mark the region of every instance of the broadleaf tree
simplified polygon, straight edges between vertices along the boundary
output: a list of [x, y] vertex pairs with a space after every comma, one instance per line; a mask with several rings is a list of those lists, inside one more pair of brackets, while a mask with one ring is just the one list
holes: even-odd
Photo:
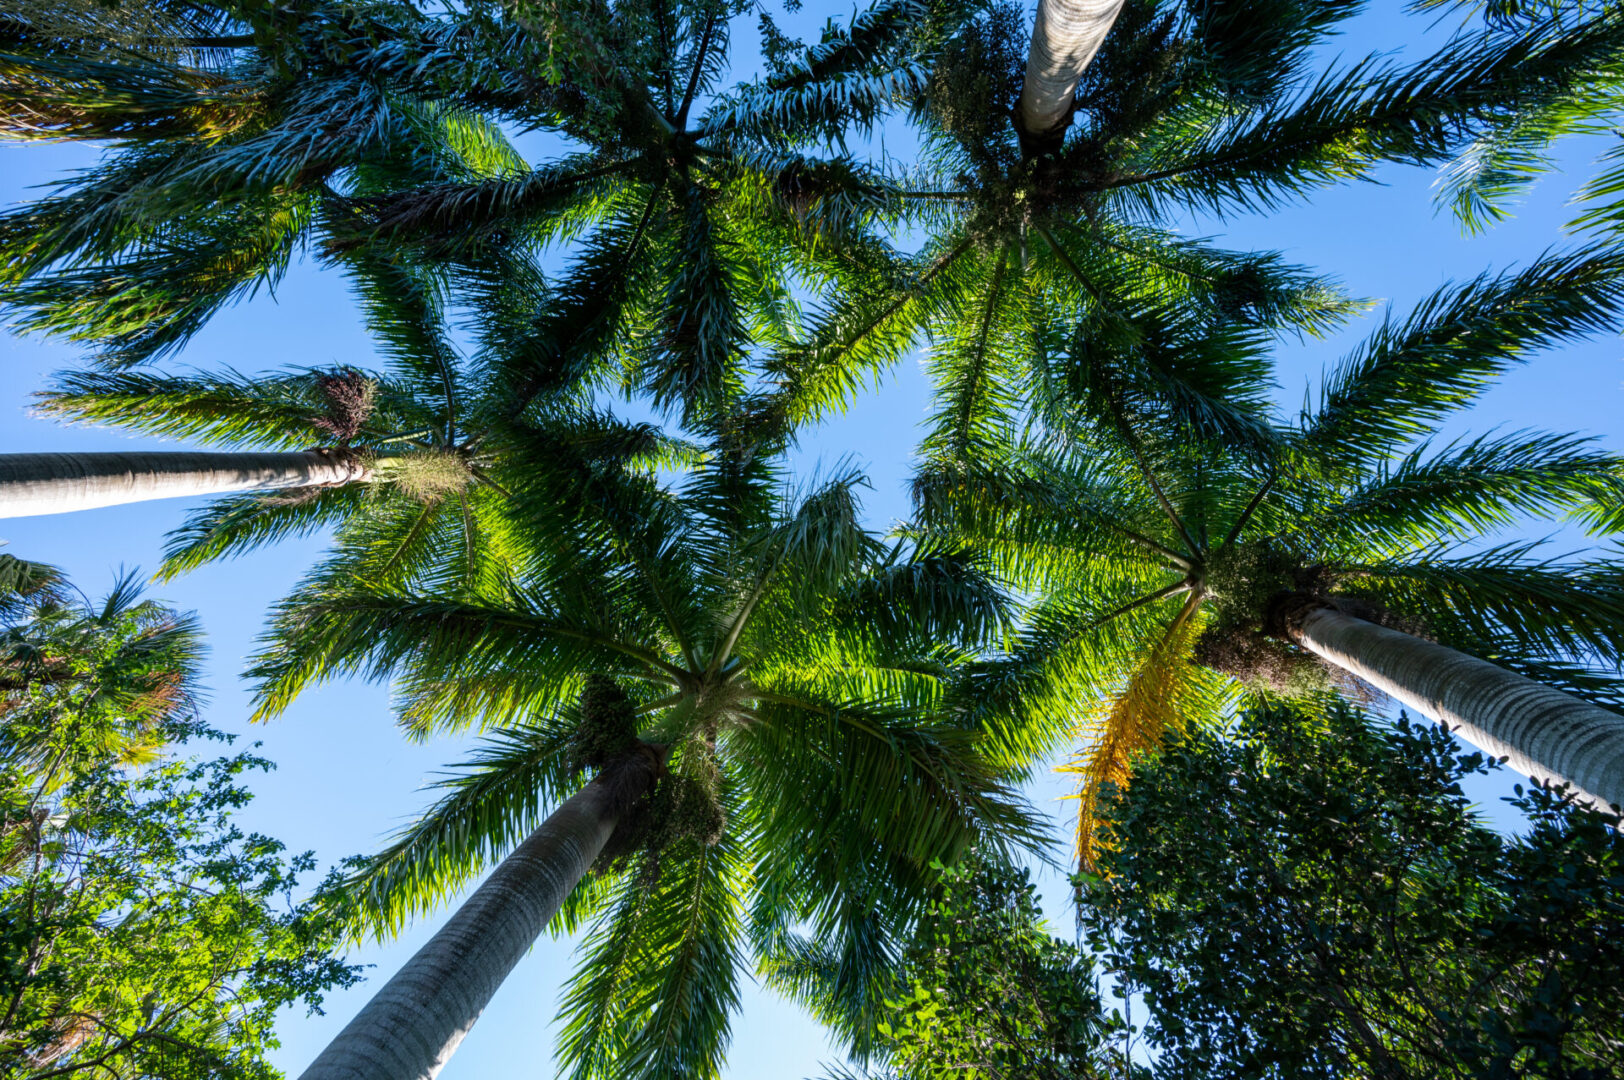
[[127, 577], [102, 601], [39, 593], [6, 611], [0, 638], [0, 962], [0, 1072], [20, 1078], [82, 1076], [222, 1077], [267, 1080], [280, 1075], [268, 1062], [277, 1014], [291, 1005], [319, 1009], [325, 991], [357, 982], [360, 971], [336, 957], [343, 924], [315, 902], [288, 899], [315, 864], [311, 853], [289, 856], [274, 838], [242, 831], [232, 819], [251, 797], [242, 779], [271, 765], [250, 750], [208, 760], [186, 760], [176, 752], [186, 740], [225, 740], [198, 718], [196, 676], [202, 638], [195, 620], [142, 597]]
[[1275, 703], [1247, 710], [1227, 732], [1193, 731], [1135, 769], [1133, 784], [1107, 806], [1108, 825], [1121, 839], [1082, 888], [1080, 913], [1105, 962], [1141, 990], [1150, 1018], [1146, 1030], [1159, 1068], [1223, 1080], [1299, 1077], [1564, 1077], [1593, 1080], [1614, 1074], [1624, 1046], [1624, 1028], [1611, 1004], [1624, 934], [1624, 840], [1615, 817], [1584, 808], [1545, 789], [1516, 788], [1520, 825], [1509, 836], [1488, 827], [1461, 789], [1463, 780], [1495, 771], [1481, 753], [1460, 754], [1445, 730], [1404, 720], [1389, 728], [1341, 703], [1321, 701], [1303, 709]]

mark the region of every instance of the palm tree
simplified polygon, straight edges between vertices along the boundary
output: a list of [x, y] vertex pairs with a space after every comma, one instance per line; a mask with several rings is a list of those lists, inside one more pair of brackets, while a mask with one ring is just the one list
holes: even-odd
[[[26, 206], [0, 224], [15, 302], [26, 306], [31, 288], [75, 336], [105, 344], [104, 365], [120, 370], [69, 375], [44, 400], [44, 411], [68, 419], [117, 423], [143, 432], [233, 445], [234, 452], [139, 452], [0, 455], [0, 517], [55, 513], [151, 499], [239, 492], [251, 493], [212, 508], [225, 514], [218, 528], [250, 533], [269, 519], [306, 518], [304, 529], [333, 519], [333, 508], [353, 510], [361, 493], [384, 485], [403, 491], [471, 453], [471, 433], [457, 431], [458, 358], [446, 339], [444, 270], [369, 247], [352, 249], [340, 261], [354, 279], [373, 329], [395, 364], [397, 380], [385, 384], [352, 368], [250, 377], [228, 371], [212, 375], [160, 376], [130, 367], [177, 349], [223, 304], [262, 283], [274, 284], [318, 204], [291, 182], [264, 196], [275, 208], [220, 197], [221, 176], [205, 180], [198, 154], [225, 153], [227, 139], [201, 151], [190, 129], [126, 135], [126, 161], [157, 172], [139, 183], [121, 166], [91, 176], [77, 194]], [[465, 111], [417, 109], [388, 140], [396, 158], [356, 169], [358, 188], [463, 176], [504, 160], [505, 140], [489, 125]], [[196, 51], [191, 46], [157, 56], [115, 48], [123, 74], [135, 80]], [[25, 37], [23, 55], [38, 51], [43, 63], [75, 64], [73, 44]], [[231, 16], [199, 6], [179, 13], [205, 19], [192, 29], [225, 28]], [[203, 191], [177, 191], [165, 170], [183, 163]], [[87, 103], [60, 102], [70, 118], [101, 115]], [[134, 91], [105, 105], [144, 114]], [[62, 94], [91, 94], [98, 83], [69, 79]], [[211, 106], [200, 101], [191, 120], [205, 119]], [[52, 84], [31, 85], [33, 92], [49, 96]], [[154, 185], [180, 201], [170, 206]]]
[[904, 257], [875, 244], [856, 252], [872, 269], [825, 305], [810, 336], [779, 352], [780, 410], [800, 422], [844, 406], [865, 382], [891, 365], [924, 333], [931, 338], [947, 396], [992, 384], [1019, 395], [1039, 376], [1032, 357], [1071, 332], [1114, 282], [1133, 281], [1145, 300], [1184, 296], [1186, 304], [1248, 319], [1260, 327], [1293, 326], [1316, 332], [1349, 311], [1347, 302], [1321, 280], [1270, 255], [1227, 251], [1177, 234], [1187, 212], [1223, 215], [1272, 209], [1327, 184], [1369, 176], [1380, 163], [1442, 164], [1488, 125], [1556, 100], [1614, 61], [1624, 30], [1621, 20], [1541, 18], [1513, 42], [1496, 33], [1462, 36], [1435, 55], [1401, 70], [1373, 60], [1311, 78], [1313, 50], [1354, 7], [1319, 3], [1187, 4], [1162, 0], [1126, 5], [1074, 90], [1079, 122], [1055, 139], [1021, 125], [1026, 93], [1038, 84], [1020, 73], [1030, 57], [1020, 13], [1013, 5], [972, 10], [932, 52], [931, 78], [913, 108], [922, 141], [920, 159], [896, 197], [928, 234], [917, 256]]
[[[1521, 432], [1433, 446], [1440, 424], [1533, 350], [1615, 325], [1624, 304], [1616, 252], [1546, 257], [1527, 269], [1440, 290], [1404, 320], [1389, 320], [1328, 377], [1319, 408], [1291, 427], [1269, 421], [1261, 390], [1267, 372], [1265, 340], [1124, 310], [1081, 333], [1073, 350], [1051, 362], [1035, 431], [979, 465], [940, 455], [917, 481], [922, 517], [934, 530], [974, 536], [998, 567], [1025, 573], [1024, 587], [1043, 594], [1016, 645], [984, 675], [983, 707], [1044, 731], [1051, 747], [1078, 730], [1076, 701], [1100, 701], [1080, 726], [1091, 742], [1074, 767], [1082, 776], [1079, 847], [1085, 863], [1094, 857], [1094, 806], [1110, 785], [1126, 783], [1132, 758], [1187, 722], [1213, 721], [1243, 688], [1307, 695], [1335, 687], [1358, 693], [1352, 675], [1445, 723], [1539, 779], [1574, 784], [1582, 798], [1615, 804], [1624, 798], [1624, 692], [1615, 673], [1624, 651], [1624, 579], [1615, 563], [1536, 560], [1533, 544], [1481, 545], [1482, 533], [1555, 513], [1572, 513], [1604, 533], [1624, 521], [1624, 460], [1577, 437]], [[1167, 373], [1223, 393], [1168, 394]], [[1250, 388], [1233, 373], [1251, 370]]]
[[1124, 0], [1039, 0], [1014, 122], [1025, 142], [1058, 145], [1071, 121], [1077, 83], [1117, 19]]
[[[194, 495], [235, 487], [246, 491], [205, 505], [172, 537], [162, 573], [171, 574], [286, 536], [338, 525], [338, 547], [349, 571], [374, 577], [421, 568], [426, 560], [450, 558], [473, 574], [491, 540], [503, 443], [482, 421], [477, 366], [466, 361], [450, 343], [445, 312], [431, 276], [385, 265], [354, 265], [354, 273], [387, 365], [379, 374], [355, 369], [290, 371], [250, 377], [236, 373], [165, 375], [145, 370], [67, 374], [40, 400], [48, 415], [115, 424], [144, 433], [249, 449], [203, 453], [0, 455], [0, 476], [19, 478], [0, 487], [0, 513], [48, 512], [161, 495]], [[104, 474], [88, 484], [75, 476], [94, 469]], [[273, 480], [290, 486], [266, 493]], [[29, 470], [43, 456], [47, 467]], [[325, 441], [325, 449], [299, 450]]]
[[[248, 492], [214, 506], [182, 533], [194, 547], [311, 528], [351, 513], [369, 491], [391, 491], [402, 468], [428, 477], [424, 455], [388, 440], [438, 432], [425, 450], [453, 486], [468, 479], [456, 456], [493, 468], [501, 425], [579, 404], [612, 384], [694, 417], [749, 382], [747, 343], [787, 341], [796, 318], [791, 284], [843, 273], [841, 246], [888, 206], [886, 192], [844, 158], [824, 159], [798, 150], [871, 120], [919, 81], [919, 67], [904, 55], [907, 30], [925, 16], [917, 4], [886, 0], [813, 46], [778, 57], [775, 75], [704, 104], [726, 61], [728, 14], [714, 3], [676, 12], [559, 15], [531, 30], [484, 14], [427, 20], [408, 9], [381, 8], [360, 54], [347, 36], [341, 65], [329, 56], [350, 15], [324, 7], [232, 39], [231, 86], [170, 56], [87, 61], [66, 44], [23, 50], [35, 109], [59, 118], [48, 130], [61, 137], [121, 139], [126, 150], [66, 194], [25, 207], [0, 220], [0, 244], [25, 325], [103, 344], [99, 362], [120, 372], [76, 377], [46, 403], [58, 415], [241, 445], [259, 455], [18, 455], [0, 461], [0, 514], [41, 513], [172, 495]], [[310, 414], [286, 415], [286, 380], [219, 376], [182, 380], [130, 375], [129, 368], [175, 350], [222, 305], [276, 279], [302, 244], [313, 244], [357, 276], [377, 331], [433, 369], [448, 345], [409, 340], [423, 311], [474, 310], [478, 350], [458, 404], [443, 402], [433, 423], [370, 430], [352, 444], [305, 432]], [[585, 150], [532, 169], [511, 149], [492, 117], [558, 130]], [[561, 280], [547, 283], [537, 268], [542, 248], [585, 231]], [[195, 124], [245, 110], [252, 121], [199, 142]], [[402, 281], [418, 311], [377, 316]], [[519, 61], [572, 83], [540, 92]], [[242, 407], [273, 422], [251, 433], [230, 414]], [[356, 127], [355, 109], [372, 109], [365, 137], [329, 138]], [[190, 88], [177, 115], [175, 80]]]
[[[52, 138], [116, 139], [122, 150], [62, 193], [0, 217], [0, 266], [23, 327], [99, 343], [103, 364], [139, 364], [179, 347], [218, 307], [277, 279], [300, 246], [336, 256], [366, 246], [455, 263], [477, 304], [494, 265], [534, 264], [538, 248], [579, 237], [564, 275], [533, 316], [522, 348], [505, 357], [515, 406], [579, 381], [621, 379], [662, 407], [715, 405], [740, 383], [741, 343], [783, 341], [794, 321], [793, 287], [841, 279], [845, 245], [894, 202], [886, 187], [829, 145], [913, 94], [923, 79], [909, 33], [929, 15], [917, 0], [881, 0], [809, 48], [785, 47], [768, 77], [721, 95], [733, 11], [719, 0], [672, 6], [656, 0], [629, 6], [467, 11], [428, 17], [406, 4], [369, 7], [363, 34], [349, 5], [303, 7], [297, 18], [220, 8], [250, 28], [224, 72], [134, 55], [114, 64], [25, 39], [17, 62], [20, 102]], [[508, 146], [500, 125], [557, 132], [568, 151], [533, 167]]]
[[[286, 601], [259, 666], [261, 716], [277, 712], [309, 681], [350, 673], [401, 674], [402, 721], [413, 733], [502, 725], [440, 801], [350, 881], [363, 924], [383, 934], [435, 906], [510, 849], [494, 875], [320, 1057], [306, 1077], [434, 1075], [528, 943], [553, 919], [568, 929], [601, 912], [566, 998], [562, 1056], [577, 1077], [716, 1075], [747, 949], [776, 960], [775, 979], [792, 991], [809, 964], [834, 970], [846, 999], [879, 1009], [880, 972], [931, 878], [930, 864], [977, 840], [997, 845], [1032, 834], [980, 742], [948, 709], [950, 682], [974, 646], [996, 633], [1004, 618], [1003, 596], [950, 552], [884, 547], [857, 524], [856, 475], [843, 473], [794, 500], [784, 494], [777, 467], [739, 424], [721, 430], [675, 492], [652, 475], [556, 446], [511, 493], [515, 517], [535, 533], [535, 562], [523, 576], [449, 594], [316, 585]], [[576, 769], [601, 765], [597, 780], [577, 790]], [[791, 932], [799, 924], [813, 929], [812, 943]]]
[[62, 575], [58, 569], [49, 565], [21, 559], [8, 554], [0, 554], [0, 617], [10, 617], [25, 609], [28, 604], [37, 600], [61, 597]]
[[58, 575], [46, 568], [13, 560], [6, 569], [26, 566], [25, 584], [5, 611], [0, 644], [0, 767], [19, 769], [30, 778], [30, 813], [39, 801], [93, 767], [146, 762], [195, 723], [198, 696], [196, 681], [203, 650], [202, 632], [195, 618], [142, 598], [136, 573], [124, 575], [101, 602], [68, 595]]

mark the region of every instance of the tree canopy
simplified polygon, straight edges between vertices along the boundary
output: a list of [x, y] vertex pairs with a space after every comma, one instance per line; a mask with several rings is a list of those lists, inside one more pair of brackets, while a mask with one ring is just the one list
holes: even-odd
[[[404, 736], [479, 735], [427, 813], [308, 904], [270, 908], [313, 864], [230, 825], [253, 753], [186, 765], [173, 746], [211, 733], [194, 718], [198, 628], [120, 584], [103, 605], [79, 604], [51, 569], [0, 557], [0, 759], [8, 789], [0, 897], [17, 916], [11, 995], [0, 1048], [36, 1069], [263, 1070], [270, 1012], [352, 977], [328, 955], [340, 933], [391, 935], [473, 884], [614, 756], [646, 751], [651, 779], [553, 924], [586, 940], [563, 1000], [561, 1059], [577, 1080], [718, 1076], [746, 972], [811, 1008], [857, 1056], [909, 1079], [1131, 1076], [1087, 961], [1046, 934], [1012, 856], [1044, 839], [1017, 786], [1061, 756], [1080, 777], [1079, 849], [1106, 964], [1152, 1003], [1162, 1068], [1250, 1076], [1600, 1071], [1620, 1044], [1597, 1004], [1614, 952], [1617, 835], [1542, 791], [1522, 796], [1529, 836], [1498, 840], [1472, 820], [1453, 785], [1482, 763], [1453, 757], [1440, 733], [1383, 732], [1329, 696], [1370, 697], [1293, 637], [1293, 611], [1328, 607], [1539, 682], [1614, 720], [1624, 703], [1624, 571], [1598, 543], [1569, 559], [1490, 533], [1561, 521], [1604, 543], [1624, 528], [1624, 458], [1564, 431], [1438, 436], [1506, 372], [1550, 348], [1618, 330], [1624, 310], [1616, 162], [1584, 188], [1586, 245], [1439, 289], [1404, 315], [1386, 315], [1295, 416], [1272, 401], [1282, 344], [1337, 332], [1362, 307], [1319, 268], [1189, 235], [1188, 221], [1269, 212], [1394, 165], [1446, 168], [1440, 198], [1469, 229], [1487, 226], [1545, 167], [1550, 146], [1616, 120], [1624, 77], [1624, 12], [1586, 1], [1415, 4], [1467, 16], [1428, 56], [1328, 59], [1327, 44], [1361, 5], [1347, 0], [1127, 0], [1081, 71], [1060, 127], [1028, 132], [1017, 118], [1030, 48], [1024, 9], [1009, 0], [875, 0], [798, 41], [745, 0], [469, 1], [430, 11], [404, 0], [22, 2], [0, 17], [0, 138], [101, 146], [101, 162], [0, 216], [0, 304], [21, 330], [76, 342], [87, 357], [39, 397], [47, 415], [238, 450], [309, 451], [355, 464], [357, 478], [213, 500], [172, 533], [164, 574], [326, 530], [332, 545], [277, 607], [252, 670], [263, 720], [324, 679], [392, 680]], [[275, 285], [302, 258], [342, 274], [362, 312], [374, 354], [268, 372], [176, 364], [211, 318]], [[922, 344], [935, 390], [918, 449], [912, 518], [885, 534], [864, 524], [856, 468], [796, 476], [794, 448]], [[733, 29], [757, 16], [762, 63], [735, 55]], [[883, 139], [904, 129], [917, 154], [896, 160]]]
[[279, 1075], [266, 1060], [278, 1011], [295, 1004], [318, 1010], [325, 991], [357, 982], [360, 971], [334, 957], [342, 926], [318, 904], [289, 899], [316, 864], [312, 853], [289, 856], [274, 838], [240, 830], [231, 819], [250, 798], [243, 778], [273, 766], [250, 749], [209, 760], [186, 760], [175, 752], [187, 740], [223, 740], [197, 717], [196, 665], [201, 642], [195, 621], [145, 599], [127, 577], [102, 602], [38, 595], [7, 615], [0, 646], [0, 927], [0, 1069], [10, 1076], [222, 1077], [263, 1080]]
[[1459, 754], [1445, 731], [1404, 721], [1385, 729], [1347, 705], [1327, 701], [1317, 710], [1265, 704], [1243, 713], [1229, 732], [1193, 731], [1136, 769], [1133, 784], [1108, 807], [1110, 826], [1122, 840], [1086, 881], [1079, 910], [1106, 963], [1144, 995], [1158, 1068], [1169, 1074], [1209, 1077], [1605, 1077], [1615, 1072], [1624, 1044], [1612, 981], [1624, 957], [1624, 839], [1614, 818], [1572, 805], [1547, 790], [1516, 788], [1523, 829], [1506, 837], [1484, 826], [1460, 788], [1462, 780], [1495, 768], [1482, 754]]

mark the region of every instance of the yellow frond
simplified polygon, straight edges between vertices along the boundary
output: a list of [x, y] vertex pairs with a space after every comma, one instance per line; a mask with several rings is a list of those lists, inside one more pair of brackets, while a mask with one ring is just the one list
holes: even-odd
[[1145, 652], [1118, 695], [1102, 700], [1078, 726], [1077, 735], [1084, 748], [1058, 771], [1079, 777], [1075, 798], [1079, 802], [1076, 835], [1077, 861], [1082, 868], [1094, 872], [1099, 856], [1109, 843], [1101, 834], [1100, 807], [1113, 793], [1127, 787], [1134, 759], [1140, 754], [1161, 747], [1169, 731], [1182, 732], [1187, 714], [1183, 702], [1193, 688], [1190, 655], [1195, 635], [1193, 615], [1199, 602], [1193, 597]]

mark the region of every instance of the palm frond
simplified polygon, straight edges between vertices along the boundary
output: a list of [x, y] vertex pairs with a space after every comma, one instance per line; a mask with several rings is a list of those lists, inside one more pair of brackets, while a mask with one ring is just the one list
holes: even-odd
[[[488, 715], [512, 721], [514, 705], [524, 705], [524, 716], [572, 699], [582, 673], [635, 667], [657, 672], [664, 667], [647, 648], [622, 642], [603, 629], [561, 618], [520, 601], [511, 605], [460, 603], [412, 596], [358, 593], [297, 598], [279, 604], [266, 648], [256, 658], [249, 674], [258, 681], [256, 716], [280, 713], [304, 685], [352, 673], [380, 681], [408, 662], [425, 670], [457, 674], [472, 687], [465, 700], [489, 710]], [[501, 671], [524, 672], [524, 698], [517, 701], [512, 679], [496, 680], [489, 695], [478, 690], [482, 674]]]
[[1156, 639], [1149, 643], [1119, 692], [1095, 705], [1076, 731], [1086, 747], [1058, 771], [1078, 777], [1076, 841], [1077, 862], [1085, 869], [1093, 870], [1106, 842], [1101, 834], [1102, 806], [1127, 786], [1134, 763], [1140, 755], [1158, 749], [1169, 736], [1182, 732], [1191, 721], [1210, 715], [1200, 698], [1202, 678], [1189, 655], [1196, 631], [1193, 600], [1186, 603]]
[[1537, 647], [1549, 657], [1581, 659], [1615, 668], [1624, 660], [1624, 575], [1610, 562], [1567, 563], [1529, 558], [1537, 544], [1505, 544], [1473, 553], [1446, 557], [1442, 551], [1342, 568], [1344, 591], [1374, 599], [1385, 608], [1452, 634], [1490, 643], [1508, 642], [1516, 653]]
[[1429, 435], [1432, 423], [1475, 399], [1495, 377], [1540, 349], [1615, 327], [1624, 308], [1620, 253], [1592, 248], [1566, 255], [1547, 255], [1525, 269], [1438, 290], [1402, 321], [1389, 320], [1335, 370], [1325, 384], [1317, 412], [1304, 418], [1301, 438], [1306, 451], [1328, 461], [1344, 460], [1352, 467], [1377, 459], [1408, 440]]
[[1283, 533], [1315, 536], [1318, 548], [1332, 558], [1337, 550], [1408, 550], [1454, 538], [1464, 539], [1515, 525], [1525, 517], [1564, 512], [1583, 513], [1587, 507], [1616, 506], [1624, 499], [1624, 462], [1582, 437], [1520, 432], [1496, 438], [1483, 437], [1434, 449], [1425, 444], [1399, 460], [1374, 466], [1356, 487], [1332, 493], [1317, 505], [1298, 505], [1291, 517], [1280, 524]]
[[323, 426], [330, 406], [322, 391], [321, 372], [311, 371], [249, 375], [226, 369], [215, 372], [171, 376], [141, 371], [109, 372], [71, 372], [57, 375], [52, 388], [38, 395], [40, 411], [60, 420], [110, 424], [147, 434], [227, 446], [249, 446], [259, 449], [295, 450], [330, 442], [332, 433]]
[[163, 563], [156, 578], [168, 581], [217, 559], [238, 555], [282, 540], [337, 526], [348, 520], [365, 500], [374, 496], [363, 485], [353, 484], [280, 495], [249, 493], [218, 499], [191, 513], [185, 522], [166, 537]]
[[533, 725], [493, 732], [482, 741], [468, 761], [432, 786], [444, 793], [422, 816], [398, 833], [383, 850], [361, 861], [346, 877], [345, 896], [356, 920], [351, 931], [358, 936], [370, 934], [381, 940], [398, 935], [411, 919], [434, 912], [515, 847], [543, 821], [550, 806], [563, 801], [577, 783], [570, 767], [570, 742], [575, 726], [556, 717], [536, 717]]

